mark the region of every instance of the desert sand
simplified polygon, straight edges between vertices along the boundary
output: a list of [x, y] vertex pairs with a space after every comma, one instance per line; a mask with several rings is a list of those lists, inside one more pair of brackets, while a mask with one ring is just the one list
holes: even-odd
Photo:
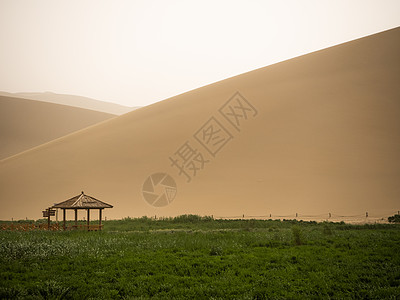
[[74, 95], [62, 94], [55, 93], [51, 92], [23, 92], [15, 93], [1, 92], [0, 90], [0, 95], [10, 97], [14, 97], [35, 100], [52, 103], [65, 105], [82, 108], [95, 111], [104, 112], [109, 114], [120, 115], [131, 111], [139, 107], [129, 107], [113, 103], [101, 101], [86, 97]]
[[98, 123], [116, 116], [115, 115], [84, 109], [32, 100], [10, 97], [0, 96], [0, 160], [19, 153], [61, 137], [76, 131]]
[[[381, 213], [397, 212], [400, 205], [400, 27], [259, 69], [206, 86], [131, 112], [56, 140], [0, 162], [0, 219], [39, 218], [44, 208], [77, 195], [82, 191], [115, 207], [104, 212], [108, 218], [120, 218], [128, 216], [172, 216], [188, 213], [219, 216], [290, 214], [294, 213], [307, 214], [334, 213], [338, 214]], [[167, 182], [166, 198], [152, 197], [147, 177], [159, 173], [167, 173], [168, 177], [153, 176], [151, 182], [173, 178], [175, 184]], [[143, 196], [142, 189], [145, 182], [146, 198], [157, 206], [150, 205]], [[165, 192], [158, 185], [153, 194]], [[181, 173], [179, 169], [185, 159], [186, 163]]]

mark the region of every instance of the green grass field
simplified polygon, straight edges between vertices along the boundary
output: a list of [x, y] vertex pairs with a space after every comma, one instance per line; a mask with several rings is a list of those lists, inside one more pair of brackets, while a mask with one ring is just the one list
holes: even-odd
[[172, 219], [152, 220], [147, 218], [106, 221], [103, 232], [68, 231], [64, 232], [31, 231], [27, 232], [0, 231], [0, 299], [123, 299], [148, 298], [163, 299], [285, 299], [326, 298], [398, 299], [400, 295], [400, 225], [392, 224], [368, 225], [350, 225], [342, 223], [327, 223], [263, 220], [216, 220], [194, 216], [183, 216]]

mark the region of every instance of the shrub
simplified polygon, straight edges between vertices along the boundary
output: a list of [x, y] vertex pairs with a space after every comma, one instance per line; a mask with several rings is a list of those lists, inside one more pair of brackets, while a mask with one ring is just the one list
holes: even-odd
[[332, 235], [333, 233], [331, 227], [332, 226], [330, 226], [326, 223], [324, 223], [323, 226], [323, 233], [326, 235]]
[[49, 280], [40, 285], [37, 286], [37, 292], [38, 296], [43, 298], [44, 299], [65, 299], [67, 295], [70, 291], [70, 288], [62, 286], [58, 282], [51, 280]]
[[302, 245], [303, 243], [302, 233], [300, 227], [298, 226], [293, 226], [292, 229], [294, 244], [297, 245]]
[[182, 215], [175, 217], [172, 219], [173, 223], [198, 223], [202, 221], [212, 221], [213, 219], [213, 218], [209, 216], [205, 216], [203, 217], [198, 215], [188, 214], [186, 215]]
[[209, 255], [214, 256], [221, 256], [223, 253], [223, 249], [221, 247], [217, 246], [212, 246], [210, 251], [209, 254]]
[[400, 223], [400, 214], [395, 214], [395, 215], [388, 218], [388, 221], [391, 223]]

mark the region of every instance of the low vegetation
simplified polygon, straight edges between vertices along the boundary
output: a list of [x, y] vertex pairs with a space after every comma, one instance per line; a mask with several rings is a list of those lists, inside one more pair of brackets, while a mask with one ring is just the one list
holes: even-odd
[[338, 298], [356, 298], [395, 299], [400, 297], [400, 224], [352, 225], [341, 223], [329, 223], [265, 220], [216, 220], [212, 218], [188, 215], [160, 220], [145, 218], [106, 221], [102, 232], [65, 231], [0, 231], [0, 299], [151, 299], [212, 299], [233, 298], [237, 299]]

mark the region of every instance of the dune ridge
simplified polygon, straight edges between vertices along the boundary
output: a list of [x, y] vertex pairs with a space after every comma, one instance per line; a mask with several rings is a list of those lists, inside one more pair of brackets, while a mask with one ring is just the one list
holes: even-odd
[[86, 97], [74, 95], [62, 94], [55, 93], [51, 92], [24, 92], [12, 93], [4, 92], [0, 91], [0, 95], [10, 97], [22, 98], [27, 99], [35, 100], [57, 104], [72, 106], [80, 108], [102, 112], [115, 115], [120, 115], [129, 112], [139, 107], [129, 107], [113, 103], [101, 101]]
[[63, 105], [12, 97], [0, 96], [0, 160], [17, 154], [71, 133], [114, 117], [115, 115], [84, 109]]

